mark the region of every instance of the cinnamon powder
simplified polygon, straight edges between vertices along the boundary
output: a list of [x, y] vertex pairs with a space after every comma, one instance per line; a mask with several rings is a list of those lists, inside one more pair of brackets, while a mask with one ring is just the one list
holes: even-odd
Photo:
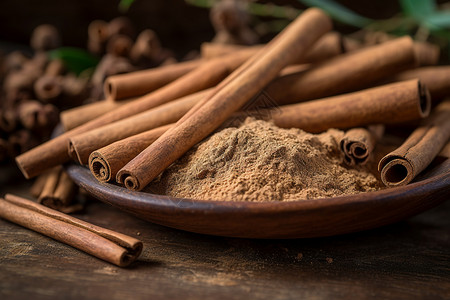
[[374, 176], [364, 168], [348, 168], [341, 164], [342, 159], [338, 144], [344, 133], [339, 130], [331, 129], [321, 134], [310, 134], [299, 129], [281, 129], [270, 123], [265, 121], [248, 118], [238, 127], [229, 127], [217, 132], [197, 145], [172, 165], [157, 179], [147, 187], [150, 192], [172, 196], [205, 200], [248, 201], [286, 201], [336, 196], [377, 190], [382, 186]]

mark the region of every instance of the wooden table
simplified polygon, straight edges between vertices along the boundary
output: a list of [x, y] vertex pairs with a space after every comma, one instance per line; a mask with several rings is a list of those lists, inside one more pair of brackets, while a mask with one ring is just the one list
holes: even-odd
[[[180, 231], [145, 222], [100, 202], [91, 202], [84, 213], [76, 216], [89, 222], [139, 238], [144, 242], [144, 251], [139, 260], [129, 268], [120, 268], [100, 260], [71, 247], [6, 221], [0, 219], [0, 299], [239, 299], [423, 299], [450, 299], [450, 201], [408, 220], [378, 229], [347, 235], [316, 239], [280, 240], [253, 240], [207, 236]], [[3, 185], [1, 195], [10, 190], [26, 196], [27, 183]]]

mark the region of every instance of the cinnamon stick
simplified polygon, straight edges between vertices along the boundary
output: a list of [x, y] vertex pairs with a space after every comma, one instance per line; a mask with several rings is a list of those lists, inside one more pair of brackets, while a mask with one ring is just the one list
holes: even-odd
[[349, 128], [369, 125], [372, 124], [394, 124], [424, 118], [429, 114], [431, 103], [430, 97], [426, 87], [417, 80], [408, 80], [410, 81], [399, 82], [347, 94], [295, 104], [283, 106], [273, 109], [268, 113], [276, 125], [283, 128], [289, 128], [293, 127], [300, 128], [306, 131], [315, 133], [324, 131], [330, 128]]
[[105, 44], [109, 37], [108, 27], [108, 23], [104, 21], [100, 20], [94, 20], [89, 24], [88, 29], [88, 49], [93, 53], [97, 54], [101, 54], [104, 52]]
[[62, 92], [62, 87], [61, 78], [52, 76], [44, 75], [36, 80], [34, 84], [34, 91], [38, 99], [44, 102], [55, 102], [56, 99], [61, 96]]
[[362, 165], [366, 164], [369, 159], [371, 154], [375, 147], [376, 143], [381, 137], [384, 131], [384, 125], [373, 125], [366, 128], [353, 128], [347, 131], [343, 137], [340, 142], [340, 146], [341, 150], [344, 155], [344, 162], [351, 166], [358, 164]]
[[140, 96], [153, 91], [169, 83], [193, 70], [202, 64], [202, 60], [194, 60], [170, 65], [122, 74], [110, 76], [105, 80], [104, 87], [104, 93], [106, 98], [112, 100], [119, 100]]
[[139, 257], [142, 250], [142, 242], [138, 240], [120, 233], [109, 230], [83, 221], [46, 207], [31, 201], [11, 194], [7, 194], [4, 199], [0, 199], [0, 217], [67, 244], [99, 258], [122, 267], [127, 266]]
[[153, 92], [143, 96], [110, 112], [105, 114], [100, 117], [75, 128], [17, 157], [16, 161], [19, 167], [26, 178], [31, 178], [54, 166], [61, 164], [70, 160], [70, 157], [67, 150], [68, 139], [73, 136], [125, 118], [181, 97], [188, 95], [215, 85], [228, 74], [240, 65], [249, 57], [249, 53], [239, 52], [239, 54], [209, 61], [185, 75]]
[[331, 21], [321, 10], [313, 8], [307, 10], [248, 62], [234, 72], [215, 89], [213, 94], [195, 106], [170, 129], [119, 171], [117, 175], [128, 189], [140, 190], [153, 180], [157, 175], [194, 145], [214, 130], [266, 85], [286, 66], [293, 63], [306, 54], [307, 50], [325, 33], [331, 29]]
[[118, 101], [112, 101], [104, 100], [91, 103], [63, 111], [60, 114], [60, 120], [66, 132], [100, 116], [121, 106], [129, 102], [134, 100], [134, 98], [126, 100]]
[[[110, 124], [99, 127], [99, 128], [82, 133], [70, 138], [69, 147], [70, 156], [81, 164], [88, 164], [88, 158], [91, 152], [108, 145], [116, 141], [132, 136], [159, 126], [175, 122], [180, 118], [199, 101], [207, 95], [213, 89], [209, 89], [204, 91], [198, 92], [162, 105], [153, 109], [147, 111]], [[291, 65], [282, 70], [282, 73], [288, 74], [306, 69], [308, 65]], [[264, 97], [264, 94], [261, 94], [257, 97]], [[259, 98], [255, 98], [257, 104]]]
[[19, 119], [24, 127], [28, 129], [33, 130], [50, 129], [58, 123], [59, 117], [58, 118], [59, 111], [54, 105], [50, 104], [43, 104], [38, 101], [32, 100], [26, 100], [21, 103], [18, 108], [18, 115]]
[[[428, 42], [414, 41], [414, 52], [416, 57], [417, 65], [418, 66], [436, 65], [438, 63], [440, 54], [440, 50], [439, 46], [433, 44]], [[369, 32], [360, 31], [363, 33], [365, 41], [365, 45], [371, 45], [383, 43], [392, 40], [397, 36], [388, 34], [384, 32]]]
[[0, 131], [6, 132], [7, 133], [11, 132], [15, 130], [17, 126], [17, 122], [16, 117], [17, 112], [10, 109], [6, 109], [4, 110], [0, 109]]
[[389, 79], [389, 81], [399, 81], [412, 79], [417, 78], [426, 85], [430, 92], [432, 100], [442, 99], [450, 95], [450, 66], [434, 66], [430, 67], [423, 67], [415, 69], [405, 71], [398, 74]]
[[428, 166], [448, 141], [450, 137], [450, 101], [445, 101], [436, 107], [428, 119], [424, 120], [424, 123], [413, 132], [400, 147], [383, 157], [379, 163], [378, 169], [381, 173], [381, 178], [384, 184], [391, 187], [405, 185], [412, 181], [416, 176]]
[[[347, 45], [344, 41], [342, 35], [336, 32], [330, 32], [321, 37], [308, 52], [298, 63], [313, 63], [320, 62], [329, 58], [339, 55], [348, 51], [345, 47]], [[201, 44], [201, 54], [202, 58], [208, 59], [231, 53], [245, 49], [253, 49], [255, 54], [265, 46], [263, 45], [248, 46], [229, 44], [223, 44], [206, 42]]]
[[49, 172], [46, 178], [45, 184], [43, 186], [42, 190], [39, 195], [38, 199], [38, 203], [56, 210], [66, 213], [71, 213], [82, 210], [82, 204], [72, 204], [76, 189], [76, 185], [62, 168], [61, 166], [57, 166]]
[[53, 169], [51, 169], [38, 176], [31, 187], [29, 193], [35, 198], [39, 198], [39, 197], [41, 194], [47, 181], [48, 176]]
[[404, 70], [409, 69], [415, 66], [415, 59], [412, 40], [408, 37], [403, 37], [381, 44], [361, 49], [350, 53], [344, 54], [301, 72], [285, 75], [273, 80], [269, 86], [265, 89], [266, 94], [279, 104], [285, 104], [320, 98], [353, 91], [362, 88], [366, 87], [375, 81], [380, 80], [386, 77]]
[[170, 102], [130, 117], [98, 128], [90, 131], [73, 136], [69, 140], [69, 147], [70, 156], [81, 164], [88, 165], [89, 156], [92, 151], [99, 149], [114, 142], [151, 129], [178, 121], [182, 116], [198, 102], [206, 96], [210, 90], [208, 89]]
[[171, 127], [174, 125], [170, 124], [168, 125], [162, 126], [118, 141], [92, 152], [89, 157], [89, 167], [93, 175], [101, 182], [106, 182], [114, 180], [118, 171], [152, 143]]
[[416, 57], [419, 66], [426, 66], [435, 65], [439, 62], [440, 54], [440, 47], [436, 45], [429, 43], [425, 42], [421, 42], [415, 41], [414, 44], [414, 50]]

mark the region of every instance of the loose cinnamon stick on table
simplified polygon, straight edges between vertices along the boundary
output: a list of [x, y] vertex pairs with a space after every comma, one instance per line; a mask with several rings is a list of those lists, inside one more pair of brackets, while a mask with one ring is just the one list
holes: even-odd
[[413, 132], [400, 147], [382, 158], [378, 165], [378, 169], [381, 173], [381, 178], [384, 184], [391, 187], [405, 185], [412, 181], [417, 175], [427, 167], [448, 141], [450, 137], [450, 101], [445, 101], [436, 107], [428, 119], [424, 120], [424, 123]]
[[251, 55], [242, 51], [237, 54], [216, 59], [206, 62], [192, 71], [155, 91], [141, 97], [118, 108], [57, 137], [17, 157], [16, 161], [19, 167], [26, 178], [31, 178], [54, 166], [61, 164], [70, 160], [70, 157], [67, 150], [68, 139], [73, 136], [125, 118], [173, 100], [196, 92], [211, 87], [215, 85], [246, 60]]
[[80, 164], [88, 165], [89, 156], [91, 152], [117, 141], [151, 129], [178, 121], [182, 116], [198, 102], [204, 98], [212, 90], [207, 90], [192, 94], [170, 102], [119, 121], [109, 124], [100, 127], [74, 136], [69, 139], [69, 144], [68, 148], [71, 156], [74, 160], [78, 160]]
[[153, 91], [169, 83], [193, 70], [201, 65], [204, 61], [200, 60], [194, 60], [160, 67], [153, 68], [122, 74], [110, 76], [105, 80], [104, 87], [104, 91], [105, 97], [109, 100], [120, 100], [143, 95]]
[[380, 139], [384, 132], [384, 125], [373, 125], [366, 128], [353, 128], [347, 131], [344, 136], [341, 140], [340, 145], [341, 150], [344, 155], [344, 162], [349, 165], [352, 166], [357, 164], [362, 165], [366, 164], [369, 159], [371, 154], [375, 147], [377, 141]]
[[92, 173], [99, 181], [104, 182], [115, 180], [117, 172], [124, 166], [152, 143], [171, 127], [174, 125], [170, 124], [168, 125], [162, 126], [118, 141], [92, 152], [89, 157], [89, 167]]
[[234, 72], [215, 89], [213, 93], [194, 107], [170, 129], [119, 171], [118, 176], [128, 189], [140, 190], [156, 177], [163, 170], [195, 144], [204, 138], [221, 124], [274, 78], [286, 66], [300, 59], [322, 35], [331, 29], [331, 21], [321, 10], [313, 8], [307, 10], [293, 22], [255, 56]]
[[72, 246], [99, 258], [122, 267], [128, 266], [139, 257], [143, 246], [141, 241], [117, 232], [112, 231], [83, 221], [54, 210], [41, 205], [34, 202], [11, 194], [7, 194], [4, 199], [0, 199], [0, 217], [30, 229]]
[[424, 67], [405, 71], [395, 75], [388, 80], [391, 81], [399, 81], [412, 79], [416, 78], [426, 85], [430, 92], [433, 101], [438, 99], [442, 99], [450, 95], [450, 66], [434, 66], [430, 67]]
[[112, 101], [104, 100], [91, 103], [73, 108], [60, 112], [60, 120], [66, 132], [100, 116], [136, 99], [134, 98], [125, 100], [119, 101]]
[[426, 87], [417, 80], [408, 80], [410, 81], [399, 82], [351, 93], [291, 105], [281, 106], [268, 112], [275, 125], [284, 128], [296, 127], [312, 133], [316, 133], [321, 132], [330, 128], [348, 128], [364, 126], [372, 124], [392, 124], [421, 119], [428, 115], [431, 107], [430, 97]]

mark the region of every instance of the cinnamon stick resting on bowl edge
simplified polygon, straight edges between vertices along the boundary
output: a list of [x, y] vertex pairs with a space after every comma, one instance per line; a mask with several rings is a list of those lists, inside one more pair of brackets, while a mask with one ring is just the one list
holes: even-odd
[[415, 177], [429, 165], [450, 138], [450, 101], [445, 101], [436, 107], [428, 119], [424, 120], [424, 123], [414, 131], [400, 147], [382, 158], [378, 165], [378, 169], [381, 173], [381, 179], [386, 186], [400, 186], [405, 185], [412, 181]]
[[142, 251], [143, 245], [141, 241], [133, 238], [83, 221], [17, 196], [7, 194], [4, 199], [0, 199], [0, 217], [45, 235], [72, 246], [99, 258], [119, 266], [123, 267], [127, 266], [137, 259]]

